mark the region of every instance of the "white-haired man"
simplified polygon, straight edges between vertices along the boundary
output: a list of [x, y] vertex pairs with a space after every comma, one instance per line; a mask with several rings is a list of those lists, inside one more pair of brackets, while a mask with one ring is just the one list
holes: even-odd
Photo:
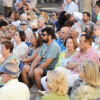
[[17, 78], [18, 78], [19, 74], [19, 66], [18, 68], [17, 64], [13, 63], [6, 63], [1, 69], [0, 67], [0, 71], [2, 79], [2, 80], [5, 84], [0, 90], [0, 100], [29, 100], [30, 98], [30, 93], [28, 87], [23, 83], [19, 82]]
[[41, 30], [44, 28], [45, 28], [46, 25], [45, 24], [46, 22], [44, 18], [42, 17], [40, 17], [37, 22], [38, 28], [37, 32], [41, 34]]
[[21, 13], [20, 19], [23, 20], [27, 20], [27, 15], [28, 14], [24, 13], [22, 15]]

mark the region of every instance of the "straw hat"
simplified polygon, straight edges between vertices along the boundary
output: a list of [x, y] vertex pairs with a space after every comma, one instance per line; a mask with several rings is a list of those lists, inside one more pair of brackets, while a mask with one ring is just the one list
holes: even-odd
[[29, 10], [25, 12], [27, 15], [31, 15], [32, 19], [31, 20], [37, 19], [37, 15], [32, 11]]
[[44, 12], [42, 12], [41, 17], [43, 17], [46, 21], [47, 24], [49, 20], [49, 16], [48, 13]]

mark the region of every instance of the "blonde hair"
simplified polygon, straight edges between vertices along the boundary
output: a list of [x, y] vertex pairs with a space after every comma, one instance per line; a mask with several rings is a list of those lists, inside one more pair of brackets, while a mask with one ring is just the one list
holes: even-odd
[[10, 24], [7, 26], [7, 30], [11, 29], [16, 31], [17, 30], [16, 26], [12, 25], [14, 24]]
[[82, 66], [83, 66], [86, 78], [86, 83], [91, 86], [95, 87], [99, 87], [100, 85], [100, 79], [99, 70], [99, 66], [95, 63], [89, 60], [84, 61], [82, 62]]
[[64, 73], [59, 71], [54, 70], [52, 71], [48, 71], [47, 74], [47, 85], [50, 90], [54, 93], [57, 93], [59, 95], [65, 95], [68, 91], [67, 81], [66, 76]]

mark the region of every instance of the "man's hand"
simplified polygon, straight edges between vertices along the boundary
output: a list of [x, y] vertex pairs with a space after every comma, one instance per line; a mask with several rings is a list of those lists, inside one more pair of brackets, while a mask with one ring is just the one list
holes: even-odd
[[74, 69], [76, 70], [76, 67], [80, 65], [79, 64], [78, 62], [71, 61], [70, 60], [67, 64], [66, 68], [71, 69], [71, 70]]
[[31, 69], [28, 74], [28, 78], [29, 77], [33, 79], [33, 71]]

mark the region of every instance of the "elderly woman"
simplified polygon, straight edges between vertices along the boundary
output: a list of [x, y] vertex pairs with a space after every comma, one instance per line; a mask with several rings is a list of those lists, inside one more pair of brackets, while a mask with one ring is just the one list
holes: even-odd
[[3, 41], [5, 42], [2, 42], [1, 50], [2, 58], [0, 60], [0, 67], [2, 67], [5, 63], [10, 62], [11, 62], [15, 63], [19, 65], [19, 60], [15, 54], [13, 54], [13, 50], [14, 46], [13, 43], [12, 43], [8, 41]]
[[22, 56], [25, 55], [26, 52], [28, 48], [27, 44], [25, 42], [26, 35], [25, 35], [24, 31], [16, 31], [14, 35], [14, 39], [16, 43], [16, 44], [13, 50], [13, 53], [17, 55], [20, 60]]
[[78, 46], [78, 44], [76, 40], [73, 36], [68, 36], [65, 41], [64, 44], [64, 45], [67, 49], [67, 50], [61, 53], [59, 58], [58, 65], [57, 63], [56, 67], [61, 66], [63, 67], [66, 66], [67, 62], [70, 61], [73, 56], [77, 53], [76, 49]]
[[27, 20], [22, 20], [20, 26], [21, 24], [21, 27], [25, 33], [26, 35], [26, 40], [25, 38], [26, 42], [30, 42], [32, 34], [32, 30], [29, 28], [28, 27], [29, 24]]
[[83, 61], [79, 68], [79, 76], [82, 80], [82, 83], [80, 83], [80, 86], [73, 91], [71, 96], [71, 100], [96, 100], [100, 98], [100, 80], [99, 67], [93, 62], [89, 60], [85, 61]]
[[51, 100], [52, 97], [52, 100], [69, 100], [69, 98], [67, 94], [68, 90], [66, 77], [65, 73], [58, 71], [52, 70], [54, 71], [48, 71], [47, 74], [47, 86], [50, 92], [50, 93], [40, 98], [42, 99], [39, 100]]

